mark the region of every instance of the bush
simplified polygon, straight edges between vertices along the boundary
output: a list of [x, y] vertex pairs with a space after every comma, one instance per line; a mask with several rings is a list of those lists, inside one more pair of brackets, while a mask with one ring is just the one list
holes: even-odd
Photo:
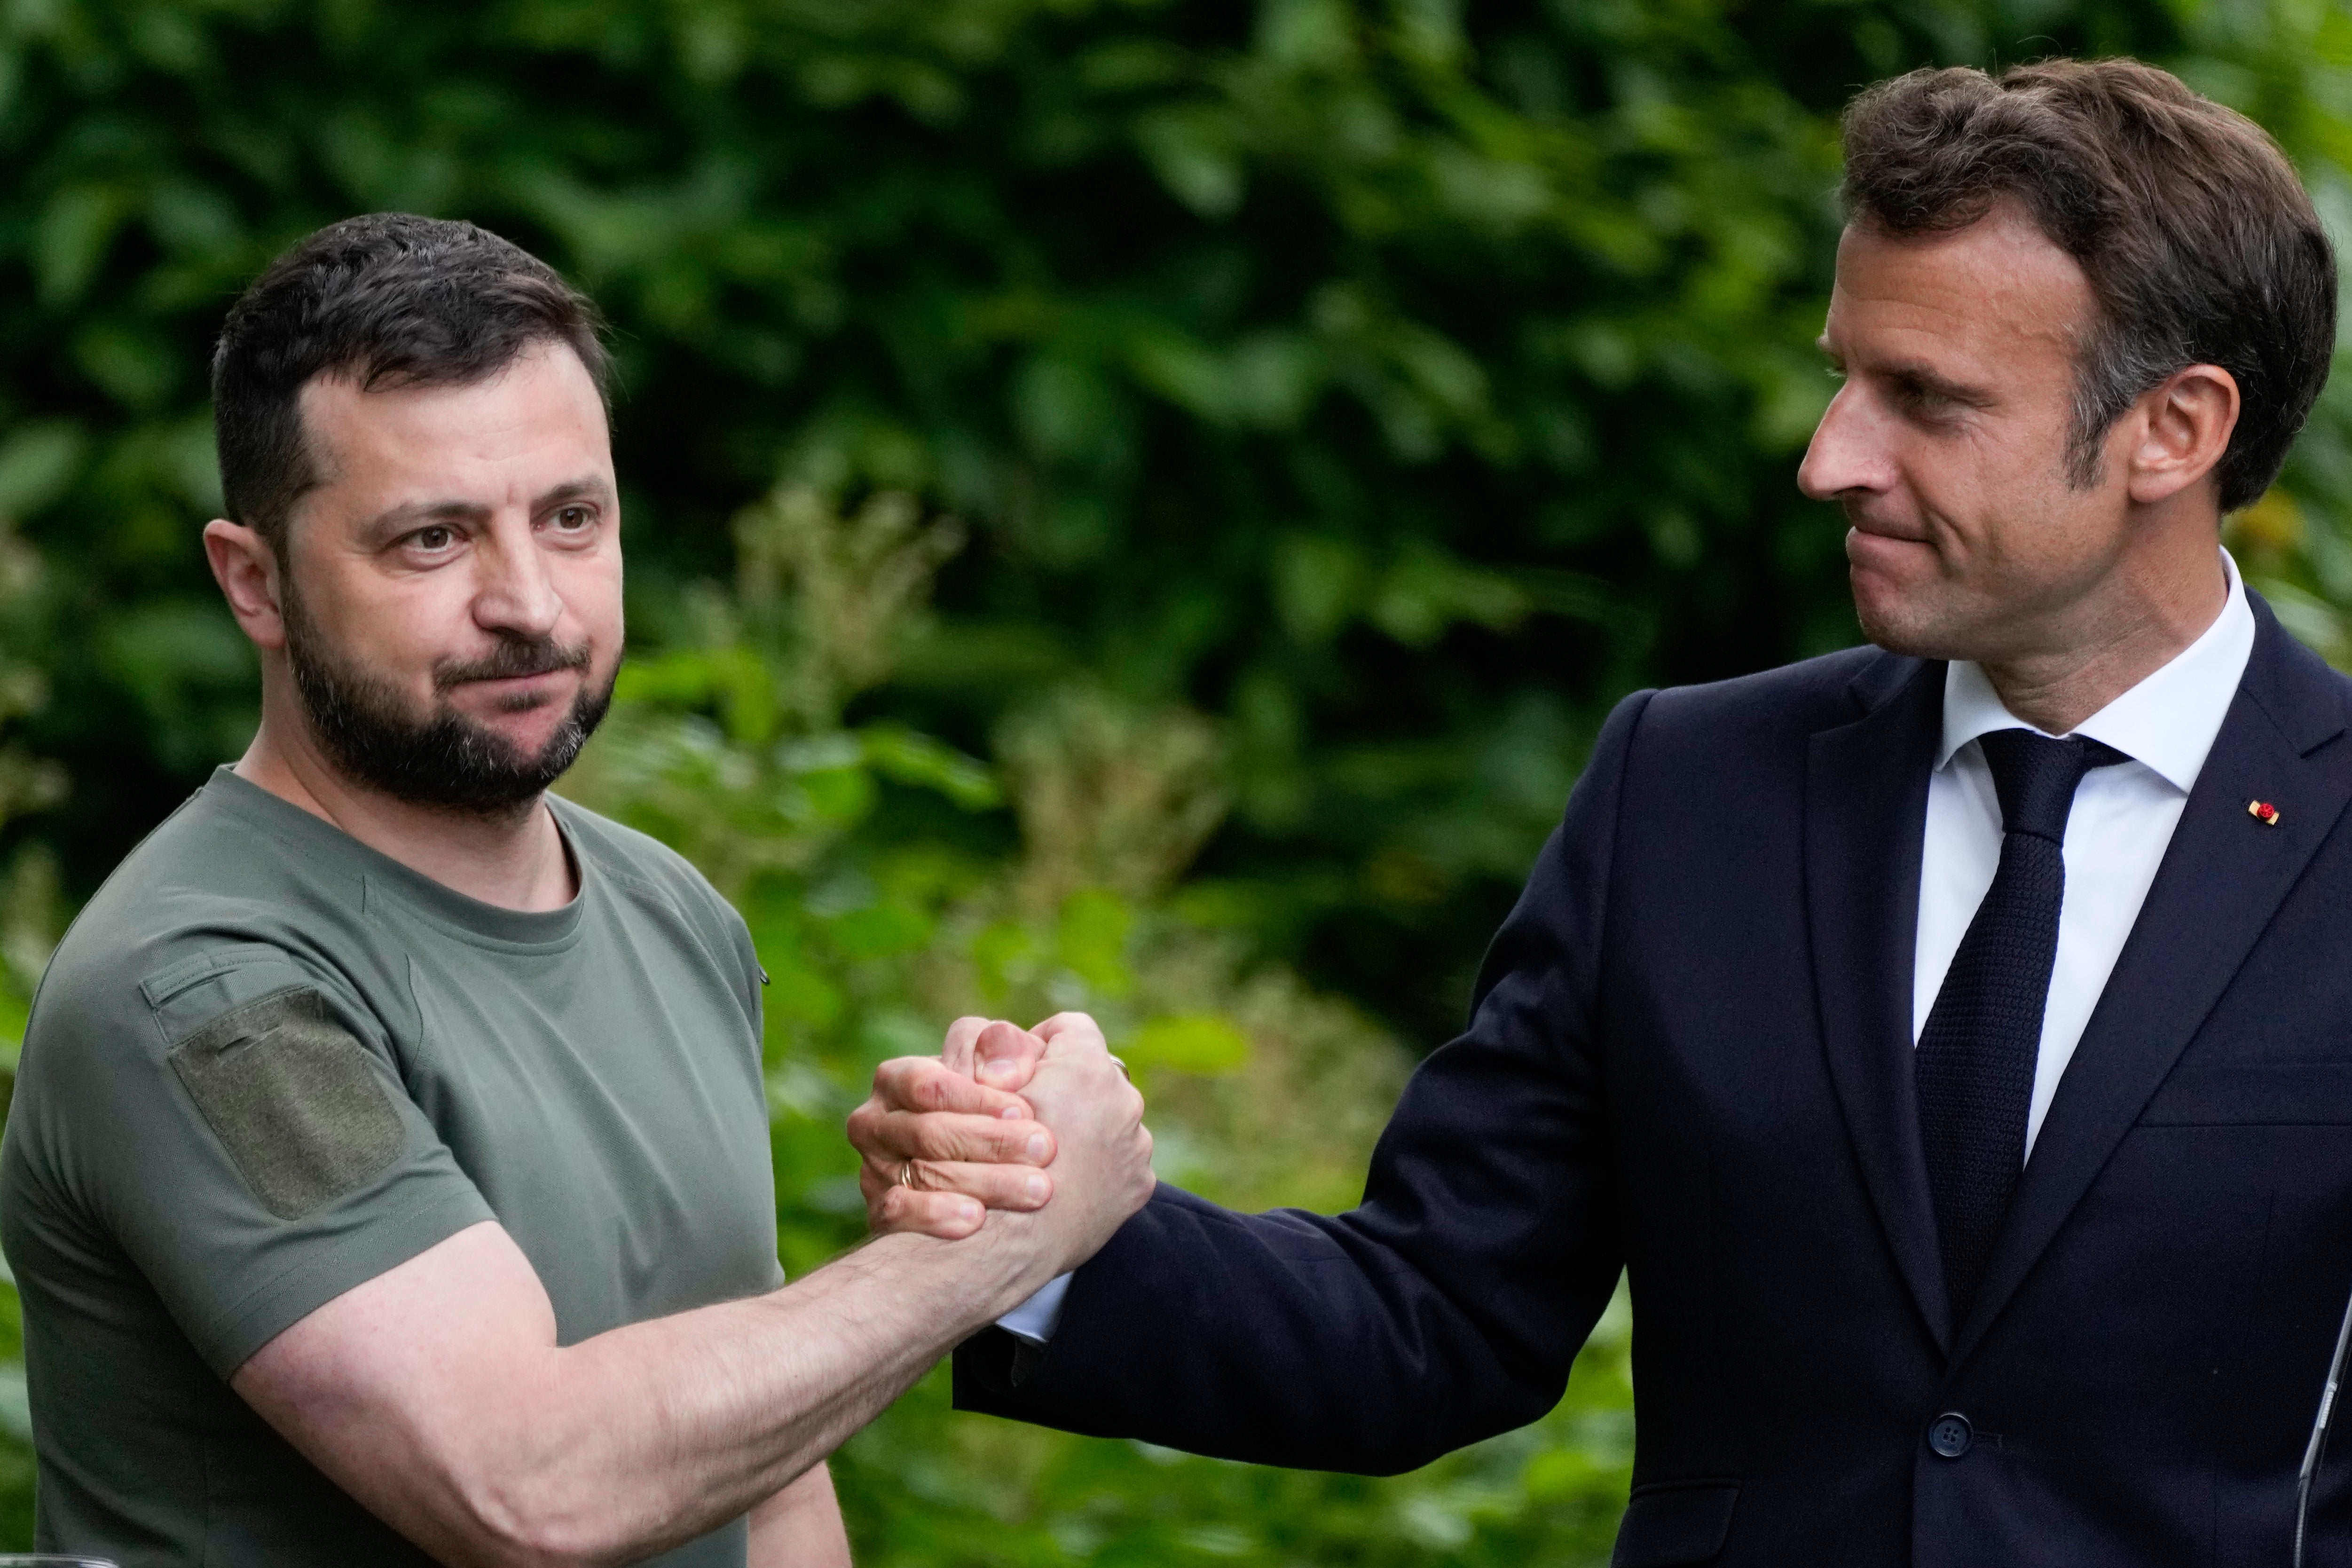
[[[803, 1273], [858, 1234], [841, 1119], [876, 1059], [929, 1047], [956, 1012], [1096, 1008], [1146, 1079], [1171, 1175], [1227, 1202], [1344, 1206], [1410, 1058], [1455, 1027], [1477, 952], [1559, 809], [1599, 714], [1627, 689], [1754, 668], [1852, 641], [1835, 516], [1794, 496], [1793, 460], [1829, 390], [1813, 353], [1835, 232], [1833, 114], [1855, 84], [1917, 64], [2131, 50], [2161, 59], [2280, 134], [2340, 233], [2352, 211], [2352, 19], [2339, 5], [2040, 0], [5, 0], [0, 12], [0, 1032], [14, 1037], [60, 916], [252, 726], [253, 665], [199, 565], [195, 528], [217, 505], [201, 370], [226, 300], [281, 246], [329, 218], [386, 206], [473, 217], [532, 247], [594, 292], [616, 323], [635, 654], [612, 721], [568, 788], [687, 851], [746, 912], [771, 974], [769, 1075], [785, 1259]], [[1378, 1482], [1246, 1468], [951, 1415], [934, 1379], [847, 1446], [837, 1474], [869, 1562], [1601, 1562], [1624, 1489], [1632, 1439], [1622, 1301], [1547, 1420], [1409, 1477]], [[2325, 399], [2281, 488], [2233, 526], [2249, 574], [2331, 658], [2352, 658], [2352, 390]], [[1, 1382], [0, 1536], [26, 1526], [22, 1382]], [[15, 1352], [13, 1301], [0, 1291], [0, 1359]]]

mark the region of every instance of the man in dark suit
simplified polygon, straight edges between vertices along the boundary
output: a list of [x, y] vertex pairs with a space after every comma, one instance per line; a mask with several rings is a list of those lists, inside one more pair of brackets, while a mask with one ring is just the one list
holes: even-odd
[[[2263, 132], [2149, 67], [2054, 62], [2006, 73], [1918, 72], [1865, 92], [1846, 116], [1848, 224], [1823, 344], [1843, 380], [1800, 471], [1807, 493], [1843, 503], [1864, 648], [1714, 686], [1636, 694], [1619, 706], [1484, 968], [1468, 1031], [1422, 1067], [1377, 1150], [1362, 1206], [1344, 1215], [1234, 1215], [1164, 1186], [1064, 1289], [958, 1351], [957, 1397], [964, 1407], [1257, 1462], [1387, 1473], [1536, 1417], [1550, 1405], [1622, 1268], [1633, 1290], [1639, 1448], [1616, 1563], [2097, 1565], [2288, 1561], [2300, 1460], [2352, 1267], [2352, 686], [2285, 635], [2219, 548], [2219, 520], [2267, 488], [2324, 381], [2335, 335], [2335, 263], [2307, 197]], [[1089, 1021], [1068, 1016], [1024, 1032], [959, 1025], [956, 1060], [891, 1063], [855, 1124], [878, 1226], [923, 1228], [953, 1185], [1001, 1197], [1004, 1175], [954, 1163], [961, 1138]], [[2320, 1540], [2352, 1502], [2341, 1477], [2322, 1477]]]

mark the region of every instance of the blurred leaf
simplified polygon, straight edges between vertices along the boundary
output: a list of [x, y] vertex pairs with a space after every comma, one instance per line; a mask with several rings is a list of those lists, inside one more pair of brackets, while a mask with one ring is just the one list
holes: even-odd
[[1003, 804], [1003, 794], [984, 764], [930, 738], [899, 726], [871, 726], [861, 733], [866, 758], [882, 776], [899, 784], [933, 790], [967, 810], [987, 809]]
[[1228, 1020], [1213, 1015], [1157, 1018], [1144, 1024], [1119, 1052], [1135, 1069], [1164, 1068], [1187, 1073], [1209, 1075], [1234, 1072], [1248, 1059], [1251, 1046], [1246, 1037]]
[[52, 504], [69, 488], [89, 445], [81, 427], [70, 420], [49, 420], [19, 426], [0, 440], [0, 516], [21, 520]]
[[37, 296], [44, 306], [55, 309], [75, 304], [90, 287], [107, 250], [131, 210], [131, 194], [116, 186], [78, 184], [63, 188], [49, 199], [37, 221], [32, 239], [31, 258]]
[[829, 931], [834, 942], [845, 955], [854, 960], [874, 959], [910, 952], [922, 947], [931, 934], [931, 923], [919, 910], [887, 904], [844, 914], [831, 922]]
[[1133, 984], [1126, 961], [1126, 945], [1132, 924], [1132, 914], [1127, 904], [1113, 893], [1098, 889], [1084, 889], [1071, 894], [1063, 903], [1058, 922], [1056, 950], [1061, 962], [1096, 991], [1110, 997], [1124, 994]]

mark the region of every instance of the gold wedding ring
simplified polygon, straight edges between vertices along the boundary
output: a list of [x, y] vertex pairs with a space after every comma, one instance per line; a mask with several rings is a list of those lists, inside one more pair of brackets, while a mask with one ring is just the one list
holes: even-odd
[[913, 1179], [914, 1161], [910, 1159], [903, 1163], [898, 1183], [899, 1186], [912, 1190], [914, 1186]]

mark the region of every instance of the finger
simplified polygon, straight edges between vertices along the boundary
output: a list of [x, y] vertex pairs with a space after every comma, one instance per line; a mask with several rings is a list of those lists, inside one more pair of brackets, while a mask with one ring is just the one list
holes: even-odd
[[877, 1096], [856, 1108], [847, 1120], [846, 1139], [864, 1159], [891, 1177], [908, 1158], [934, 1158], [1038, 1164], [1051, 1163], [1058, 1145], [1055, 1135], [1035, 1120], [1016, 1113], [1013, 1119], [953, 1112], [910, 1112], [893, 1110]]
[[961, 1194], [992, 1209], [1029, 1212], [1043, 1207], [1052, 1195], [1055, 1183], [1046, 1172], [1024, 1166], [928, 1160], [915, 1163], [911, 1168], [913, 1190], [929, 1193]]
[[1007, 1092], [1026, 1088], [1045, 1048], [1045, 1043], [1034, 1035], [1004, 1022], [991, 1022], [975, 1041], [976, 1078]]
[[890, 1111], [868, 1120], [862, 1128], [861, 1152], [888, 1168], [909, 1160], [1044, 1165], [1052, 1162], [1056, 1147], [1053, 1133], [1039, 1122], [941, 1112], [920, 1114]]
[[950, 1070], [936, 1058], [917, 1057], [887, 1060], [876, 1068], [873, 1095], [887, 1110], [897, 1111], [943, 1111], [1011, 1119], [1032, 1120], [1031, 1108], [1019, 1096], [973, 1081], [969, 1076]]
[[956, 1019], [947, 1031], [940, 1058], [942, 1065], [950, 1071], [968, 1078], [972, 1076], [974, 1063], [973, 1046], [982, 1032], [992, 1021], [978, 1016], [968, 1016]]
[[986, 1211], [978, 1201], [957, 1193], [923, 1191], [894, 1186], [877, 1203], [869, 1205], [869, 1228], [877, 1234], [913, 1232], [948, 1240], [962, 1239], [981, 1229]]
[[1048, 1018], [1037, 1026], [1034, 1033], [1050, 1047], [1063, 1052], [1075, 1048], [1101, 1050], [1108, 1054], [1108, 1047], [1101, 1027], [1089, 1015], [1080, 1012], [1066, 1012]]

